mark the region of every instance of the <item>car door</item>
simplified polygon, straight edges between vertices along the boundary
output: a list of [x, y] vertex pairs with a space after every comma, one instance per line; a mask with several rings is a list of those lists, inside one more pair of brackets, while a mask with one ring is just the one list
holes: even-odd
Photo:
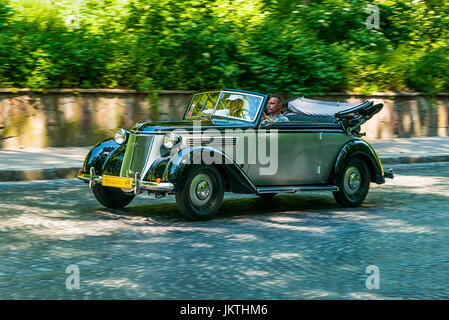
[[336, 129], [333, 132], [329, 130], [324, 132], [321, 136], [320, 145], [319, 157], [320, 175], [320, 183], [327, 183], [332, 170], [338, 155], [343, 147], [347, 143], [354, 138], [341, 131], [343, 130]]
[[303, 123], [289, 122], [276, 122], [261, 126], [257, 133], [256, 146], [255, 150], [257, 162], [249, 165], [248, 175], [256, 186], [289, 186], [296, 185], [315, 184], [320, 182], [319, 152], [320, 144], [320, 131], [308, 128]]

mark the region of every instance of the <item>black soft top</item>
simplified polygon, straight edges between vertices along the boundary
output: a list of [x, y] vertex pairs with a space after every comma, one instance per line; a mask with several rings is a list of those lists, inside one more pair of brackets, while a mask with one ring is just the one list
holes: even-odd
[[301, 97], [291, 99], [287, 104], [288, 109], [287, 114], [293, 114], [310, 116], [323, 117], [330, 117], [332, 118], [337, 117], [341, 114], [345, 114], [351, 112], [355, 112], [359, 110], [373, 105], [373, 102], [369, 101], [365, 101], [361, 103], [352, 103], [336, 102], [308, 99]]

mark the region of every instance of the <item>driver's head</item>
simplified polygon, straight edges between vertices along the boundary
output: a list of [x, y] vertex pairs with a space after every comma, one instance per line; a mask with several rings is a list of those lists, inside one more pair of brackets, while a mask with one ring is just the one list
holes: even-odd
[[282, 107], [282, 100], [281, 96], [277, 94], [274, 94], [270, 96], [270, 97], [267, 104], [267, 109], [270, 116], [275, 116], [279, 114]]

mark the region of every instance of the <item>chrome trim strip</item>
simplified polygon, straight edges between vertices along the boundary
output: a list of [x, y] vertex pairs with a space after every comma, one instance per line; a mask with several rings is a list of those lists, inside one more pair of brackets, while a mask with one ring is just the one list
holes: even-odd
[[307, 191], [338, 191], [339, 189], [338, 187], [329, 185], [325, 185], [327, 186], [278, 186], [262, 187], [258, 187], [257, 189], [257, 193], [263, 194], [264, 193], [283, 192], [288, 193], [293, 193]]
[[167, 133], [172, 131], [166, 131], [162, 130], [154, 131], [147, 132], [149, 131], [140, 131], [130, 130], [131, 133], [136, 135], [137, 136], [157, 135], [165, 135]]
[[[280, 133], [312, 133], [316, 132], [333, 133], [346, 133], [343, 129], [335, 127], [333, 128], [324, 128], [326, 127], [318, 128], [309, 128], [305, 127], [301, 128], [289, 127], [267, 126], [269, 127], [261, 127], [253, 132], [258, 133], [259, 129], [267, 130], [276, 129]], [[138, 135], [142, 136], [155, 135], [164, 135], [172, 131], [168, 130], [159, 132], [153, 131], [149, 132], [143, 131], [132, 132]], [[220, 131], [224, 134], [226, 129], [248, 129], [248, 127], [218, 127], [209, 126], [205, 127], [202, 127], [202, 129], [214, 129]], [[203, 134], [205, 131], [191, 131], [187, 128], [181, 128], [189, 133], [193, 135], [196, 134]]]
[[238, 141], [238, 137], [228, 137], [214, 136], [210, 137], [202, 136], [204, 137], [199, 136], [201, 137], [189, 137], [185, 138], [185, 144], [187, 147], [197, 145], [210, 145], [214, 146], [219, 145], [217, 146], [228, 145], [236, 145]]

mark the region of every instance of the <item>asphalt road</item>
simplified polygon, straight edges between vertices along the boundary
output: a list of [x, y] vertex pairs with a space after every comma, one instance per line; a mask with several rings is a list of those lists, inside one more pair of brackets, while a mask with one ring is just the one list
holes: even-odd
[[[205, 222], [190, 222], [179, 218], [173, 196], [156, 200], [145, 195], [135, 199], [128, 208], [121, 210], [105, 209], [98, 204], [85, 183], [74, 180], [59, 180], [0, 183], [0, 299], [141, 299], [334, 299], [412, 299], [416, 298], [449, 299], [449, 163], [396, 166], [396, 178], [380, 186], [373, 184], [365, 204], [358, 208], [340, 208], [329, 193], [306, 193], [302, 195], [281, 195], [269, 201], [253, 196], [228, 195], [217, 219]], [[379, 289], [368, 289], [366, 268], [371, 265], [379, 267]], [[74, 264], [79, 271], [79, 289], [66, 288], [67, 276], [71, 285], [74, 273], [69, 267]]]

